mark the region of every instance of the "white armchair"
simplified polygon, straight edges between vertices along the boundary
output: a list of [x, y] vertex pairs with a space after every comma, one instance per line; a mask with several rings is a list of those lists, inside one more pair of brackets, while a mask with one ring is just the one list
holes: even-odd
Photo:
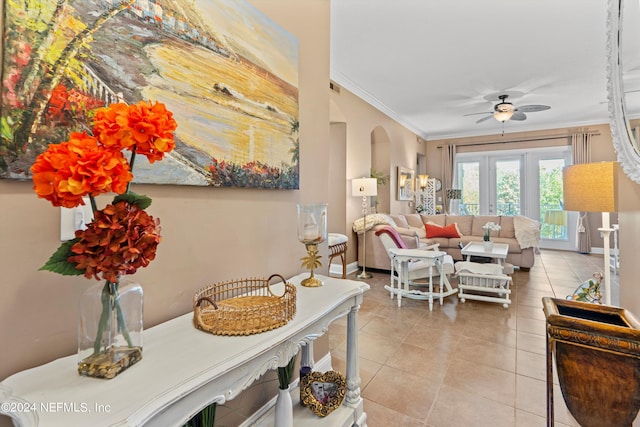
[[[396, 264], [392, 267], [395, 272], [399, 272], [401, 269], [400, 263], [389, 254], [389, 250], [393, 248], [407, 249], [408, 248], [403, 240], [395, 229], [391, 227], [384, 227], [375, 232], [380, 239], [392, 262], [395, 260]], [[431, 268], [431, 274], [436, 276], [439, 275], [438, 271], [433, 269], [433, 263], [426, 260], [416, 260], [408, 262], [408, 273], [411, 286], [417, 286], [423, 285], [426, 283], [416, 283], [416, 281], [429, 278]], [[454, 263], [453, 258], [449, 255], [445, 255], [442, 267], [442, 271], [448, 276], [454, 273]], [[440, 248], [438, 243], [431, 245], [418, 248], [424, 250], [431, 250], [436, 251]]]
[[[457, 291], [451, 287], [448, 277], [454, 270], [453, 258], [444, 252], [437, 250], [438, 245], [432, 245], [428, 248], [421, 248], [413, 249], [407, 248], [397, 231], [391, 227], [383, 227], [376, 232], [390, 259], [391, 265], [391, 281], [390, 286], [384, 286], [390, 293], [392, 299], [396, 294], [399, 308], [403, 296], [414, 299], [425, 299], [429, 301], [429, 310], [432, 311], [434, 297], [438, 298], [441, 306], [445, 297], [453, 294]], [[433, 280], [434, 275], [439, 277], [438, 284], [439, 290], [435, 292]], [[426, 286], [428, 290], [411, 289], [419, 286]]]

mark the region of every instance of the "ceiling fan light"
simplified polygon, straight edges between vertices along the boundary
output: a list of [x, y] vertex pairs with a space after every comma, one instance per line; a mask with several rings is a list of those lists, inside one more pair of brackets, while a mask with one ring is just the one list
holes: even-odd
[[497, 120], [503, 123], [507, 121], [513, 116], [514, 112], [513, 110], [508, 110], [504, 111], [498, 110], [493, 113], [493, 117]]

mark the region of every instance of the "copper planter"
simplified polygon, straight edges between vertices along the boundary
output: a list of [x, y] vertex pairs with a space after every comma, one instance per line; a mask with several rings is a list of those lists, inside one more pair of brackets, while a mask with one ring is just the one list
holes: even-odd
[[609, 306], [546, 297], [542, 299], [547, 325], [547, 426], [553, 426], [553, 356], [564, 401], [574, 418], [584, 427], [602, 427], [631, 426], [640, 408], [640, 323], [625, 309]]

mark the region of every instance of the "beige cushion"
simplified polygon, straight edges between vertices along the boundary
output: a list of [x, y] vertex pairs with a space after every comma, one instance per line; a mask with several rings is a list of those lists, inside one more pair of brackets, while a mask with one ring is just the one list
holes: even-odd
[[456, 223], [458, 228], [460, 236], [471, 235], [472, 233], [472, 228], [473, 216], [469, 215], [454, 216], [448, 215], [446, 218], [447, 225], [451, 223]]
[[[500, 225], [500, 216], [477, 216], [473, 218], [472, 229], [470, 234], [476, 236], [484, 236], [484, 231], [482, 227], [489, 222], [493, 222]], [[495, 232], [491, 232], [491, 237], [496, 237], [500, 234], [494, 231]]]
[[419, 238], [424, 239], [426, 238], [426, 228], [423, 226], [419, 227], [409, 227], [410, 229], [415, 230]]
[[446, 215], [427, 215], [421, 214], [421, 218], [423, 223], [425, 224], [429, 222], [431, 222], [435, 224], [440, 226], [444, 226], [447, 225], [446, 222]]
[[416, 228], [423, 227], [424, 224], [420, 215], [421, 214], [407, 214], [403, 216], [405, 216], [406, 220], [410, 227], [414, 227]]
[[400, 215], [392, 214], [391, 217], [394, 221], [398, 227], [407, 228], [409, 228], [409, 225], [406, 220], [404, 215]]
[[514, 221], [513, 217], [509, 216], [500, 216], [500, 223], [501, 229], [498, 233], [499, 237], [506, 238], [515, 238], [515, 232]]
[[348, 241], [347, 236], [339, 233], [328, 233], [328, 246], [333, 246], [338, 244], [345, 243]]
[[509, 247], [508, 252], [510, 254], [518, 254], [522, 252], [522, 250], [520, 246], [517, 241], [513, 238], [493, 237], [492, 235], [491, 240], [496, 243], [503, 243], [508, 244]]

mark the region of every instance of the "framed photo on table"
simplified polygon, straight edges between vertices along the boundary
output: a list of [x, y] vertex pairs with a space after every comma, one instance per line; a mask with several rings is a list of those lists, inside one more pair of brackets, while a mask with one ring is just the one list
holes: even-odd
[[321, 417], [325, 417], [336, 409], [342, 404], [346, 390], [346, 386], [345, 377], [337, 371], [328, 371], [324, 373], [318, 372], [312, 372], [302, 378], [300, 388], [301, 400], [312, 412]]

